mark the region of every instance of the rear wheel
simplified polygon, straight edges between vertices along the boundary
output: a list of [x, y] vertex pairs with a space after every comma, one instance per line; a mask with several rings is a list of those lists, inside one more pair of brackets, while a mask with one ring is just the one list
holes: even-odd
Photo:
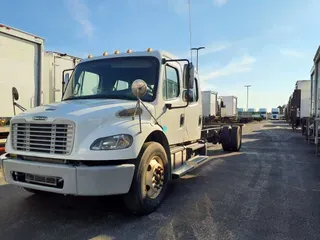
[[239, 126], [236, 126], [232, 127], [230, 135], [230, 150], [233, 151], [239, 151], [241, 147], [242, 139], [241, 128]]
[[231, 130], [230, 126], [224, 126], [221, 131], [220, 136], [220, 141], [222, 145], [223, 150], [225, 151], [229, 151], [230, 149], [230, 128]]
[[150, 213], [156, 210], [161, 203], [165, 195], [169, 179], [170, 174], [169, 169], [168, 159], [165, 151], [163, 147], [159, 143], [155, 142], [149, 142], [144, 144], [140, 153], [138, 159], [136, 159], [136, 166], [134, 175], [131, 187], [128, 193], [125, 195], [124, 200], [126, 207], [132, 212], [139, 215], [142, 215]]

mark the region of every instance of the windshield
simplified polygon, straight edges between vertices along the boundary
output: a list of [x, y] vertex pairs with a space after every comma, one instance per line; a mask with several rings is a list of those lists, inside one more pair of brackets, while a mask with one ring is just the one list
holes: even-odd
[[266, 112], [264, 111], [259, 112], [262, 114], [266, 114]]
[[142, 99], [144, 101], [154, 101], [156, 94], [156, 89], [158, 78], [159, 61], [153, 57], [121, 57], [115, 58], [103, 59], [81, 63], [76, 68], [70, 79], [62, 100], [79, 99], [110, 98], [117, 99], [137, 100], [137, 98], [132, 94], [131, 87], [134, 80], [141, 79], [145, 81], [148, 87], [147, 92]]
[[272, 112], [272, 114], [278, 114], [278, 112]]

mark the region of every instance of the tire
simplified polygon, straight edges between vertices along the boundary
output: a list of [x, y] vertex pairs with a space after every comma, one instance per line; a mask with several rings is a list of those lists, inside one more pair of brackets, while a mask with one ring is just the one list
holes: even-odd
[[[166, 153], [163, 147], [159, 143], [155, 142], [149, 142], [144, 144], [138, 157], [136, 160], [136, 164], [135, 171], [131, 187], [129, 191], [124, 197], [124, 202], [127, 208], [133, 213], [137, 215], [143, 215], [148, 214], [155, 211], [159, 207], [161, 203], [164, 198], [169, 181], [170, 171], [168, 160]], [[156, 183], [162, 184], [162, 188], [159, 190], [157, 195], [149, 196], [157, 190], [152, 186], [147, 185], [148, 179], [148, 174], [156, 174], [156, 168], [159, 167], [156, 162], [162, 161], [162, 182], [159, 179], [159, 174], [156, 178], [158, 182]], [[154, 185], [150, 181], [150, 185]]]
[[220, 134], [220, 138], [223, 150], [226, 151], [230, 151], [230, 126], [224, 126], [222, 129], [221, 133]]
[[242, 141], [241, 132], [241, 128], [239, 126], [236, 126], [232, 127], [230, 135], [230, 150], [232, 151], [236, 151], [236, 152], [240, 150]]

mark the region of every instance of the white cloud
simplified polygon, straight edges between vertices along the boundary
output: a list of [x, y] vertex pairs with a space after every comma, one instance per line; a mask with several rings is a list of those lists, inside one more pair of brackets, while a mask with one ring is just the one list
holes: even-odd
[[219, 7], [224, 5], [229, 1], [227, 0], [213, 0], [213, 3], [214, 5]]
[[252, 66], [256, 61], [255, 57], [249, 56], [245, 56], [240, 59], [241, 60], [232, 61], [224, 67], [221, 68], [207, 73], [201, 74], [201, 72], [200, 71], [201, 78], [204, 82], [205, 81], [215, 78], [232, 75], [232, 74], [251, 71], [252, 67]]
[[281, 49], [280, 52], [282, 55], [292, 57], [300, 58], [304, 56], [305, 55], [301, 52], [296, 50], [290, 49]]
[[81, 1], [83, 0], [66, 0], [67, 5], [70, 13], [74, 20], [80, 24], [82, 28], [82, 33], [88, 37], [93, 37], [94, 27], [92, 23], [89, 18], [90, 12], [89, 8]]
[[172, 6], [173, 9], [176, 13], [180, 15], [185, 14], [189, 12], [188, 0], [176, 0], [172, 1], [168, 1], [168, 4]]
[[199, 51], [199, 56], [203, 56], [209, 54], [219, 52], [224, 50], [230, 47], [230, 44], [224, 43], [219, 44], [215, 43], [211, 43], [213, 44], [208, 44], [205, 49]]

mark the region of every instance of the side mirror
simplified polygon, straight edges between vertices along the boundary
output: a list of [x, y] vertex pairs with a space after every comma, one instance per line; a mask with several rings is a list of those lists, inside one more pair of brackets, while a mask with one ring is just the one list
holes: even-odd
[[19, 95], [18, 91], [14, 86], [12, 89], [12, 96], [15, 101], [18, 101], [19, 99]]
[[187, 86], [189, 89], [193, 89], [194, 87], [194, 75], [195, 69], [193, 64], [191, 63], [189, 63], [188, 66], [188, 71], [187, 82]]
[[69, 77], [69, 73], [66, 73], [64, 77], [64, 82], [65, 86], [67, 86], [69, 79], [70, 75]]
[[147, 85], [145, 81], [141, 79], [136, 79], [132, 84], [131, 89], [134, 96], [135, 96], [139, 99], [141, 98], [146, 94], [147, 90]]

